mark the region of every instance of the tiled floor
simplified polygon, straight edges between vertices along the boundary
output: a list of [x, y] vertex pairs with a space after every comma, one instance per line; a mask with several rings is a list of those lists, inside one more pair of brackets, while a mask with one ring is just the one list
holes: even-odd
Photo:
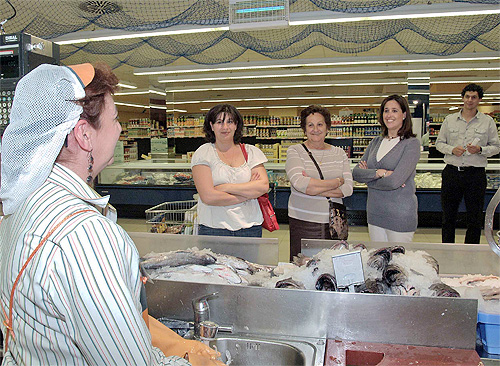
[[[280, 230], [271, 233], [263, 229], [263, 236], [265, 237], [278, 238], [279, 244], [280, 261], [287, 262], [289, 255], [289, 232], [287, 224], [280, 224]], [[414, 242], [439, 243], [441, 242], [441, 228], [418, 228], [414, 237]], [[150, 227], [144, 220], [136, 219], [119, 219], [118, 222], [127, 232], [148, 232]], [[358, 241], [369, 241], [368, 228], [364, 226], [351, 226], [349, 229], [349, 240]], [[465, 229], [456, 229], [456, 243], [463, 243], [465, 236]], [[487, 244], [484, 234], [481, 237], [481, 243]]]

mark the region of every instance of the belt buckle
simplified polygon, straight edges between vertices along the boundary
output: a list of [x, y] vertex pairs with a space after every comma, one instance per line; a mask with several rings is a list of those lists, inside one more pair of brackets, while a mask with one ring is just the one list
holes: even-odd
[[457, 170], [460, 172], [465, 171], [464, 167], [459, 167], [461, 166], [457, 167]]

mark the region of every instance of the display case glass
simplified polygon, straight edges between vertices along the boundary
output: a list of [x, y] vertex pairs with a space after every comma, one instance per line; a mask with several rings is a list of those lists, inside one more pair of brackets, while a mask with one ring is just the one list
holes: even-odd
[[[194, 186], [191, 172], [190, 163], [156, 163], [150, 160], [143, 160], [126, 163], [113, 164], [102, 171], [99, 176], [99, 184], [106, 185], [170, 186]], [[444, 163], [426, 162], [420, 161], [417, 166], [417, 170], [415, 179], [417, 189], [440, 189], [441, 185], [441, 172], [445, 165]], [[270, 182], [274, 182], [277, 187], [289, 187], [290, 184], [285, 171], [285, 164], [281, 163], [266, 163], [265, 166], [268, 172]], [[497, 159], [491, 159], [487, 168], [487, 189], [498, 189], [500, 186], [500, 164]], [[355, 187], [366, 187], [366, 185], [355, 182]], [[353, 168], [357, 161], [351, 161], [351, 168]]]

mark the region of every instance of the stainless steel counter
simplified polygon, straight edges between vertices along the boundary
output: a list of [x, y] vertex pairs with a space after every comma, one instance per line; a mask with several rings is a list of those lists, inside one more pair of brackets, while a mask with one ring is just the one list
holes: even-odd
[[[387, 295], [339, 293], [285, 289], [275, 289], [230, 285], [221, 285], [157, 280], [152, 284], [147, 282], [146, 287], [150, 314], [155, 317], [164, 317], [189, 321], [193, 320], [192, 298], [219, 291], [218, 297], [210, 300], [211, 319], [221, 325], [233, 325], [235, 333], [261, 336], [289, 336], [338, 339], [358, 341], [470, 349], [474, 349], [477, 314], [477, 300], [456, 298], [434, 298]], [[159, 252], [194, 247], [211, 249], [215, 252], [234, 255], [260, 264], [276, 264], [278, 260], [278, 239], [205, 237], [141, 233], [130, 233], [142, 255], [152, 251]], [[460, 249], [466, 249], [470, 260], [477, 246], [467, 246], [463, 248], [451, 247], [437, 247], [434, 256], [441, 250], [443, 257], [467, 257], [467, 254], [460, 254]], [[319, 251], [323, 246], [331, 247], [332, 241], [314, 241], [307, 244], [306, 252]], [[449, 248], [457, 252], [451, 256], [446, 253]], [[405, 246], [414, 251], [418, 246]]]
[[217, 253], [221, 253], [243, 258], [251, 262], [267, 265], [278, 265], [278, 238], [257, 238], [209, 236], [163, 234], [134, 232], [130, 232], [129, 235], [135, 243], [141, 257], [149, 252], [165, 252], [174, 250], [185, 249], [196, 247], [200, 249], [208, 248]]
[[208, 293], [219, 292], [218, 297], [209, 301], [212, 320], [222, 325], [233, 325], [235, 332], [259, 335], [283, 335], [371, 342], [471, 349], [475, 348], [475, 333], [477, 317], [477, 301], [458, 298], [433, 298], [370, 294], [356, 294], [284, 289], [273, 289], [228, 285], [218, 285], [168, 281], [161, 280], [146, 284], [146, 289], [150, 314], [155, 317], [165, 317], [189, 321], [193, 319], [191, 304], [192, 299]]

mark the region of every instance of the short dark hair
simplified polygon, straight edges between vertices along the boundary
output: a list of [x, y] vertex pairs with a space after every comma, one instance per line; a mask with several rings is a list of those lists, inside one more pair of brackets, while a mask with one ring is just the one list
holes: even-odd
[[399, 95], [394, 94], [387, 97], [383, 100], [379, 110], [378, 120], [381, 125], [382, 129], [382, 136], [388, 136], [388, 129], [383, 120], [383, 114], [385, 106], [389, 101], [393, 100], [397, 102], [400, 106], [403, 113], [406, 112], [406, 116], [403, 121], [402, 125], [398, 132], [398, 136], [400, 136], [405, 139], [416, 136], [412, 130], [412, 125], [411, 112], [407, 100], [403, 97]]
[[479, 85], [474, 83], [470, 83], [464, 87], [461, 93], [462, 98], [464, 97], [466, 92], [477, 92], [480, 100], [481, 98], [482, 100], [484, 93], [483, 88]]
[[100, 129], [100, 117], [105, 105], [105, 95], [109, 93], [112, 95], [119, 89], [117, 83], [118, 85], [119, 80], [108, 65], [102, 63], [98, 63], [94, 65], [95, 74], [92, 80], [85, 88], [85, 97], [76, 102], [82, 106], [83, 110], [81, 114], [81, 119], [88, 121], [90, 125], [96, 129]]
[[324, 117], [327, 128], [328, 130], [331, 126], [331, 115], [328, 109], [318, 105], [310, 105], [301, 111], [300, 117], [301, 119], [300, 127], [302, 128], [305, 133], [306, 129], [306, 118], [310, 115], [315, 113], [319, 113]]
[[203, 127], [203, 132], [204, 130], [206, 140], [212, 143], [214, 143], [216, 139], [211, 125], [215, 123], [218, 115], [222, 113], [231, 115], [233, 119], [236, 123], [236, 130], [234, 134], [233, 140], [237, 145], [241, 140], [243, 128], [243, 119], [239, 111], [233, 106], [229, 104], [218, 104], [210, 109], [206, 115]]

